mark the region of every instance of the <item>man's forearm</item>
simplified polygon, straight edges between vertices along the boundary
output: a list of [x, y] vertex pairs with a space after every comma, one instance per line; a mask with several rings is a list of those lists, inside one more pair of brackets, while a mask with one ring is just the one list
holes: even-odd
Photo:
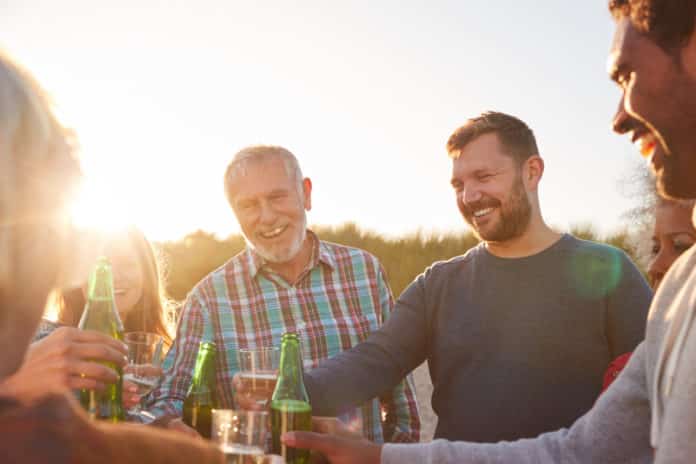
[[323, 362], [316, 368], [306, 374], [305, 383], [311, 401], [314, 415], [334, 416], [338, 415], [376, 397], [381, 393], [392, 389], [400, 381], [404, 374], [398, 364], [388, 351], [371, 342], [366, 342]]

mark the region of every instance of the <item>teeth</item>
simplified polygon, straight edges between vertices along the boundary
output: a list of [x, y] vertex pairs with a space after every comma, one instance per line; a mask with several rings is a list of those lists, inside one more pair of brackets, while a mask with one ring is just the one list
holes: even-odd
[[261, 235], [265, 238], [272, 238], [278, 235], [284, 230], [284, 226], [282, 226], [267, 232], [262, 233], [259, 235]]
[[478, 218], [479, 217], [481, 217], [493, 211], [493, 208], [485, 208], [487, 209], [479, 210], [473, 213], [474, 216]]
[[122, 294], [126, 293], [127, 290], [125, 289], [115, 289], [114, 292], [114, 294]]
[[648, 133], [642, 136], [636, 140], [635, 144], [642, 156], [648, 159], [652, 154], [656, 146], [657, 142], [654, 136]]

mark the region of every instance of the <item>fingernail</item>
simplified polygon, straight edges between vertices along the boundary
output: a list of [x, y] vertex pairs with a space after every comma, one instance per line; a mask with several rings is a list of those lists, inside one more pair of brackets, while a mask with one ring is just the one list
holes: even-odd
[[288, 445], [292, 446], [295, 442], [295, 437], [294, 433], [290, 432], [286, 433], [284, 433], [281, 437], [281, 441], [287, 445]]

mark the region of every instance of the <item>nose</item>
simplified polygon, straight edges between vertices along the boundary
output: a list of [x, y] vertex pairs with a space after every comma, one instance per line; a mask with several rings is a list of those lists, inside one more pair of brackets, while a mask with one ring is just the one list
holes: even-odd
[[633, 128], [632, 122], [632, 118], [628, 114], [625, 109], [624, 102], [624, 96], [622, 95], [612, 122], [612, 128], [616, 133], [621, 134], [625, 134]]
[[460, 193], [460, 200], [463, 204], [468, 205], [478, 201], [482, 199], [482, 192], [478, 189], [473, 186], [466, 188], [462, 189]]
[[276, 217], [276, 215], [270, 203], [266, 201], [261, 201], [259, 209], [259, 222], [262, 224], [274, 224]]
[[675, 258], [667, 251], [663, 248], [654, 258], [651, 262], [648, 269], [648, 277], [653, 290], [656, 290], [659, 284]]

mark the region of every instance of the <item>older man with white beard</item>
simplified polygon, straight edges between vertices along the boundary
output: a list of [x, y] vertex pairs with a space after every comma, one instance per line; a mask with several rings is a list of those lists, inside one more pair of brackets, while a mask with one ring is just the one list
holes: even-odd
[[[314, 365], [366, 339], [369, 333], [381, 326], [393, 307], [393, 297], [378, 259], [365, 251], [322, 241], [307, 228], [306, 212], [311, 209], [312, 182], [303, 176], [297, 158], [286, 149], [276, 146], [251, 146], [239, 151], [228, 166], [225, 176], [225, 191], [247, 243], [247, 248], [204, 278], [188, 296], [177, 331], [177, 338], [167, 358], [165, 378], [154, 394], [154, 403], [151, 410], [156, 416], [179, 416], [191, 379], [199, 341], [213, 341], [218, 348], [217, 377], [217, 396], [220, 408], [233, 408], [233, 375], [239, 371], [237, 353], [239, 349], [278, 346], [283, 332], [297, 332], [302, 338], [305, 362]], [[418, 442], [420, 425], [412, 380], [408, 377], [382, 398], [371, 400], [345, 414], [343, 419], [359, 426], [364, 436], [378, 442]], [[170, 427], [182, 428], [181, 421], [170, 421]]]

